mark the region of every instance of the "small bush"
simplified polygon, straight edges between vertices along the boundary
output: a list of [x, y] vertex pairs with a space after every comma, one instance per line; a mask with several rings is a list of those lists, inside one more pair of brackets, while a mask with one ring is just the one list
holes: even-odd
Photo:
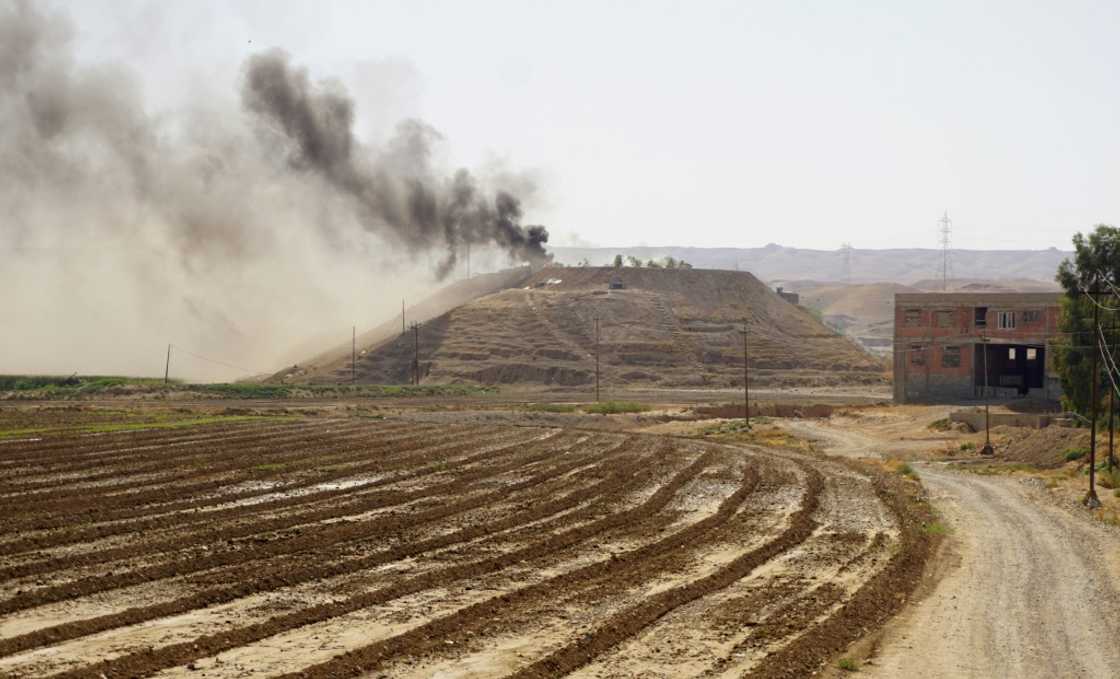
[[976, 448], [975, 444], [971, 442], [966, 442], [961, 444], [960, 449], [961, 452], [970, 452], [975, 450]]
[[1089, 451], [1085, 448], [1074, 448], [1066, 451], [1064, 457], [1067, 462], [1070, 462], [1079, 460], [1087, 455]]
[[649, 410], [649, 406], [635, 402], [621, 401], [607, 401], [599, 403], [591, 404], [583, 408], [586, 413], [607, 415], [612, 414], [632, 413], [643, 412]]
[[859, 666], [857, 662], [850, 658], [842, 658], [838, 661], [837, 665], [841, 670], [849, 672], [859, 672]]
[[926, 534], [931, 535], [945, 535], [948, 531], [948, 527], [940, 521], [935, 520], [930, 523], [925, 525], [923, 529]]
[[929, 429], [936, 431], [948, 431], [951, 427], [951, 421], [947, 418], [943, 418], [933, 422], [929, 425]]
[[896, 472], [902, 475], [914, 477], [916, 474], [914, 470], [908, 463], [904, 462], [896, 468]]

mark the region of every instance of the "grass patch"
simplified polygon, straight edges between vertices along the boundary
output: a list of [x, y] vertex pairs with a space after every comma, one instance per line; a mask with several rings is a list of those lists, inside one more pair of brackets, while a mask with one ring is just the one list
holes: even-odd
[[369, 398], [452, 397], [474, 396], [497, 393], [497, 387], [481, 385], [381, 385], [359, 384], [266, 384], [251, 382], [192, 384], [176, 380], [166, 383], [160, 378], [141, 378], [121, 376], [34, 376], [0, 375], [0, 393], [5, 393], [12, 399], [60, 400], [77, 399], [88, 396], [109, 396], [152, 395], [159, 397], [177, 393], [224, 399], [257, 399], [261, 400], [346, 397]]
[[531, 412], [564, 413], [573, 413], [579, 410], [579, 406], [575, 404], [547, 403], [531, 403], [525, 405], [524, 409]]
[[933, 536], [941, 536], [946, 535], [949, 531], [948, 526], [939, 520], [935, 520], [923, 525], [923, 531], [927, 534]]
[[916, 472], [909, 463], [903, 462], [899, 464], [895, 471], [899, 474], [905, 476], [912, 477], [916, 477]]
[[605, 415], [644, 412], [651, 408], [647, 405], [635, 402], [625, 401], [606, 401], [598, 403], [590, 404], [583, 407], [583, 411], [590, 414], [600, 414]]
[[848, 672], [859, 672], [859, 665], [854, 659], [845, 657], [840, 659], [837, 663], [837, 667], [842, 670]]
[[1064, 459], [1068, 462], [1077, 461], [1088, 455], [1090, 449], [1082, 447], [1083, 448], [1075, 448], [1067, 449], [1064, 455]]
[[965, 442], [960, 445], [960, 452], [970, 452], [976, 450], [976, 445], [971, 442]]

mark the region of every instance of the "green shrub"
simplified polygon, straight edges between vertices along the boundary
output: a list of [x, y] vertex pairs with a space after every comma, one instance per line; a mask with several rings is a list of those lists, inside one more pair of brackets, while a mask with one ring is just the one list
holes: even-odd
[[859, 665], [854, 659], [844, 657], [840, 659], [837, 664], [837, 665], [841, 670], [849, 672], [859, 672]]
[[1089, 454], [1088, 448], [1072, 448], [1074, 449], [1069, 449], [1065, 452], [1064, 459], [1068, 462], [1079, 460]]
[[971, 442], [966, 442], [961, 444], [960, 449], [961, 452], [970, 452], [975, 450], [976, 448], [975, 444]]
[[948, 531], [948, 527], [940, 521], [935, 520], [925, 525], [923, 531], [929, 535], [945, 535]]
[[908, 463], [904, 462], [896, 468], [896, 472], [902, 475], [912, 477], [916, 475], [914, 470]]
[[929, 429], [936, 431], [948, 431], [951, 427], [951, 421], [947, 418], [943, 418], [933, 422], [929, 425]]

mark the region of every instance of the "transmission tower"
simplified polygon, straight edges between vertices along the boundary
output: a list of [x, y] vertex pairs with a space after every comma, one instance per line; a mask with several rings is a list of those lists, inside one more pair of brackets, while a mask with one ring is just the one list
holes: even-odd
[[939, 221], [939, 241], [942, 248], [942, 269], [943, 291], [947, 289], [948, 280], [950, 271], [950, 254], [952, 222], [948, 216], [947, 209]]
[[845, 283], [849, 285], [851, 284], [852, 245], [846, 242], [841, 245], [841, 251], [843, 258], [843, 272]]

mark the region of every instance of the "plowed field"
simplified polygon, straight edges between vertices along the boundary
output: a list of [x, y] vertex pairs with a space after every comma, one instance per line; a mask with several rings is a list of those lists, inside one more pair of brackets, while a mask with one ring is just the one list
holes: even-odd
[[637, 434], [393, 420], [319, 419], [56, 437], [0, 444], [0, 676], [108, 677], [300, 677], [807, 676], [901, 605], [924, 559], [925, 543], [891, 482], [837, 462], [783, 452]]

